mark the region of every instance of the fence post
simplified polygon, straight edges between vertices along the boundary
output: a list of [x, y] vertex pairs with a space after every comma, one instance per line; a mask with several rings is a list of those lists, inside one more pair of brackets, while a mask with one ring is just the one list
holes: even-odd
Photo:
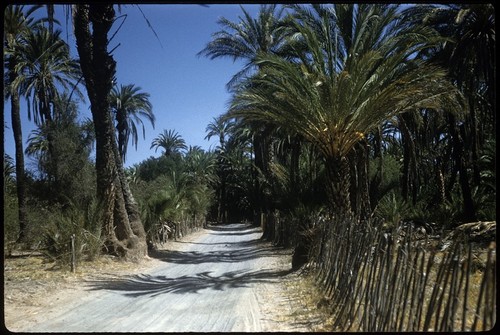
[[75, 234], [72, 234], [71, 237], [71, 271], [74, 273], [76, 270], [76, 263], [75, 246]]

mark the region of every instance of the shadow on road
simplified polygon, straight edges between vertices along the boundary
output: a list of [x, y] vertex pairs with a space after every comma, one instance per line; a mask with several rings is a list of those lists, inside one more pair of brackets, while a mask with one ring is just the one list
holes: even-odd
[[175, 278], [171, 278], [161, 275], [156, 276], [144, 274], [130, 276], [124, 279], [109, 281], [109, 279], [103, 280], [97, 280], [88, 282], [92, 290], [106, 290], [122, 292], [125, 296], [132, 297], [136, 297], [148, 295], [152, 297], [162, 294], [169, 293], [175, 293], [179, 294], [188, 293], [196, 293], [202, 289], [224, 290], [232, 288], [245, 287], [253, 283], [264, 283], [291, 273], [292, 270], [281, 271], [259, 270], [257, 271], [233, 271], [225, 273], [220, 276], [212, 276], [210, 271], [202, 272], [192, 276], [183, 276]]
[[206, 229], [210, 231], [209, 234], [218, 235], [235, 236], [235, 235], [239, 236], [258, 233], [260, 232], [260, 228], [249, 224], [231, 224], [227, 225], [210, 226]]
[[231, 249], [228, 246], [227, 250], [197, 252], [199, 251], [162, 251], [151, 253], [150, 257], [169, 263], [184, 264], [216, 263], [239, 262], [262, 257], [272, 257], [277, 256], [276, 252], [276, 248], [270, 247], [264, 247], [257, 249], [254, 247]]
[[210, 225], [205, 229], [210, 230], [211, 230], [215, 232], [233, 232], [248, 231], [248, 233], [253, 233], [258, 231], [259, 227], [249, 224], [239, 223], [241, 224], [226, 224]]
[[[147, 295], [152, 296], [168, 293], [196, 293], [202, 289], [224, 290], [232, 288], [245, 287], [251, 284], [268, 282], [289, 274], [293, 270], [276, 270], [263, 269], [259, 270], [242, 270], [226, 272], [221, 275], [214, 276], [211, 270], [172, 278], [165, 275], [140, 274], [112, 280], [108, 278], [88, 281], [91, 290], [106, 290], [122, 292], [125, 296], [136, 297]], [[202, 251], [187, 251], [161, 250], [153, 251], [149, 256], [168, 263], [184, 264], [218, 263], [243, 262], [262, 257], [276, 257], [279, 253], [277, 248], [263, 242], [257, 238], [253, 239], [227, 243], [219, 242], [208, 243], [196, 242], [186, 242], [192, 244], [217, 245], [219, 250]], [[230, 225], [209, 226], [210, 234], [224, 235], [229, 234], [240, 235], [257, 233], [260, 228], [246, 224], [230, 224]]]

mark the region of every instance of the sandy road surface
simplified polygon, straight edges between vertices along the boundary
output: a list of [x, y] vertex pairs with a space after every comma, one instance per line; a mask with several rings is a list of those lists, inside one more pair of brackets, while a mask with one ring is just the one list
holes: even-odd
[[204, 332], [269, 331], [269, 307], [270, 301], [263, 301], [262, 290], [267, 290], [289, 272], [286, 267], [276, 268], [276, 253], [271, 246], [265, 247], [259, 241], [261, 230], [246, 224], [234, 224], [222, 226], [214, 226], [190, 242], [185, 242], [180, 249], [163, 254], [155, 266], [142, 273], [114, 278], [103, 278], [84, 281], [83, 294], [77, 294], [45, 308], [22, 323], [17, 323], [14, 331], [32, 332]]

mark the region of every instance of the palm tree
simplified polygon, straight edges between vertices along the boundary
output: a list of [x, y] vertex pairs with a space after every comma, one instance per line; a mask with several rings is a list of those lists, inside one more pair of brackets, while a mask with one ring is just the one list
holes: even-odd
[[185, 141], [175, 130], [164, 130], [158, 137], [154, 138], [151, 145], [151, 149], [156, 147], [155, 152], [161, 147], [164, 151], [164, 155], [168, 157], [175, 154], [179, 154], [181, 150], [186, 150], [187, 148]]
[[184, 162], [185, 164], [185, 170], [189, 177], [192, 184], [205, 184], [213, 183], [214, 179], [215, 158], [215, 154], [212, 152], [205, 152], [201, 147], [197, 146], [190, 146], [186, 154]]
[[428, 5], [412, 6], [405, 11], [405, 20], [410, 24], [423, 23], [432, 27], [448, 40], [439, 47], [429, 51], [425, 56], [440, 64], [448, 69], [451, 81], [460, 89], [467, 98], [468, 106], [467, 113], [460, 118], [448, 114], [446, 123], [450, 137], [449, 143], [451, 156], [444, 160], [454, 166], [450, 168], [451, 172], [446, 193], [450, 201], [450, 191], [458, 174], [463, 204], [464, 221], [476, 221], [476, 205], [473, 199], [473, 189], [481, 185], [481, 170], [478, 164], [481, 150], [488, 140], [495, 138], [496, 130], [495, 91], [495, 21], [494, 8], [492, 4], [449, 4], [447, 5]]
[[19, 233], [18, 241], [24, 240], [27, 223], [26, 210], [26, 190], [24, 164], [24, 154], [22, 138], [22, 131], [20, 113], [20, 97], [19, 88], [14, 84], [18, 76], [18, 61], [24, 41], [23, 36], [29, 32], [36, 22], [30, 15], [41, 6], [34, 6], [30, 8], [24, 13], [25, 7], [22, 5], [10, 5], [5, 8], [4, 25], [4, 66], [7, 70], [5, 83], [6, 87], [5, 93], [7, 98], [11, 99], [11, 110], [12, 128], [14, 136], [15, 150], [16, 184], [18, 207]]
[[46, 168], [48, 160], [48, 143], [46, 134], [47, 132], [47, 127], [44, 125], [39, 125], [37, 129], [32, 130], [28, 138], [26, 147], [25, 154], [33, 158], [37, 161], [38, 171], [41, 173], [47, 170]]
[[20, 53], [18, 64], [19, 73], [14, 84], [20, 87], [20, 92], [25, 95], [28, 105], [28, 116], [31, 120], [31, 106], [34, 110], [34, 119], [37, 124], [47, 124], [50, 131], [47, 133], [48, 149], [48, 163], [53, 166], [48, 170], [54, 172], [52, 182], [58, 184], [59, 174], [59, 162], [57, 156], [54, 152], [54, 139], [52, 123], [61, 118], [66, 111], [61, 108], [56, 108], [56, 101], [60, 99], [59, 87], [76, 92], [82, 97], [81, 93], [76, 87], [80, 74], [78, 61], [72, 59], [69, 54], [69, 47], [60, 37], [60, 29], [51, 34], [48, 29], [39, 25], [36, 29], [30, 31], [24, 38], [25, 42]]
[[257, 19], [253, 19], [245, 9], [241, 7], [244, 17], [240, 18], [240, 22], [234, 23], [223, 17], [218, 20], [218, 24], [222, 26], [222, 30], [212, 34], [212, 40], [207, 44], [205, 48], [198, 53], [198, 56], [207, 56], [211, 59], [228, 57], [234, 60], [244, 60], [246, 63], [242, 70], [235, 74], [227, 84], [227, 88], [230, 90], [234, 89], [242, 79], [259, 69], [255, 61], [259, 52], [270, 53], [278, 53], [283, 44], [287, 32], [287, 28], [282, 19], [284, 8], [278, 9], [278, 5], [272, 4], [270, 5], [261, 5]]
[[[242, 70], [234, 75], [227, 85], [228, 90], [235, 91], [244, 78], [260, 70], [261, 65], [255, 61], [260, 53], [280, 54], [290, 27], [283, 18], [284, 8], [272, 3], [272, 5], [261, 5], [256, 20], [242, 7], [243, 15], [238, 23], [232, 22], [224, 18], [219, 19], [218, 23], [223, 29], [213, 34], [212, 39], [198, 55], [203, 55], [212, 58], [231, 57], [233, 61], [242, 60], [246, 62]], [[260, 123], [256, 122], [251, 125], [254, 136], [252, 141], [256, 168], [253, 174], [256, 203], [258, 213], [256, 219], [260, 221], [261, 213], [266, 211], [267, 200], [262, 185], [257, 177], [262, 174], [266, 177], [268, 176], [269, 146], [269, 130]]]
[[143, 138], [145, 138], [145, 128], [141, 116], [150, 121], [154, 129], [155, 117], [152, 110], [152, 105], [149, 100], [149, 94], [144, 92], [140, 92], [141, 88], [130, 84], [125, 86], [121, 85], [119, 89], [116, 85], [112, 90], [110, 96], [110, 104], [112, 112], [115, 113], [116, 127], [118, 134], [118, 149], [123, 160], [125, 163], [127, 148], [130, 136], [132, 136], [132, 143], [137, 150], [138, 135], [137, 124], [140, 124], [142, 128]]
[[125, 173], [122, 160], [118, 150], [112, 117], [110, 112], [109, 95], [112, 89], [116, 70], [116, 63], [107, 48], [109, 41], [108, 34], [113, 24], [115, 17], [115, 12], [112, 4], [77, 4], [72, 7], [74, 30], [81, 67], [90, 103], [96, 138], [96, 163], [97, 185], [97, 198], [103, 209], [101, 221], [103, 234], [108, 252], [130, 259], [139, 259], [147, 255], [146, 234], [141, 220], [138, 206], [131, 192]]
[[234, 129], [234, 122], [231, 120], [225, 119], [222, 115], [215, 118], [207, 125], [206, 130], [207, 134], [205, 139], [209, 140], [213, 136], [218, 136], [219, 140], [219, 144], [216, 149], [217, 155], [217, 168], [216, 170], [217, 174], [216, 185], [214, 185], [216, 189], [217, 203], [217, 222], [224, 222], [226, 219], [223, 214], [228, 206], [226, 196], [227, 195], [226, 188], [228, 175], [227, 170], [228, 163], [227, 160], [227, 138]]
[[296, 53], [294, 62], [270, 54], [261, 54], [256, 62], [263, 65], [261, 73], [252, 79], [250, 84], [239, 90], [233, 97], [229, 115], [249, 121], [263, 121], [283, 127], [293, 135], [298, 134], [316, 147], [323, 157], [329, 181], [327, 186], [333, 212], [339, 214], [351, 213], [348, 155], [370, 130], [399, 114], [425, 107], [460, 110], [456, 90], [446, 79], [445, 70], [412, 56], [419, 51], [436, 45], [440, 39], [433, 30], [420, 26], [404, 27], [398, 19], [398, 7], [393, 5], [362, 4], [357, 6], [351, 5], [333, 5], [326, 10], [324, 5], [316, 5], [311, 13], [316, 13], [316, 20], [324, 33], [320, 37], [314, 28], [303, 20], [294, 23], [296, 32], [292, 46]]
[[216, 136], [219, 138], [219, 144], [218, 149], [224, 151], [225, 149], [226, 138], [234, 125], [234, 122], [226, 119], [222, 116], [214, 117], [213, 120], [207, 126], [205, 130], [207, 134], [204, 139], [210, 140], [211, 137]]
[[[58, 85], [68, 91], [70, 91], [74, 89], [81, 75], [79, 63], [70, 57], [69, 51], [69, 47], [60, 37], [60, 29], [51, 34], [48, 29], [44, 27], [39, 27], [35, 30], [31, 30], [25, 37], [25, 43], [22, 50], [18, 65], [21, 74], [16, 78], [16, 84], [20, 86], [22, 92], [26, 97], [28, 105], [28, 115], [31, 120], [31, 106], [34, 110], [34, 119], [36, 123], [50, 122], [55, 118], [59, 117], [55, 110], [50, 110], [53, 104], [55, 99], [59, 98], [59, 94]], [[74, 90], [83, 98], [79, 90]]]

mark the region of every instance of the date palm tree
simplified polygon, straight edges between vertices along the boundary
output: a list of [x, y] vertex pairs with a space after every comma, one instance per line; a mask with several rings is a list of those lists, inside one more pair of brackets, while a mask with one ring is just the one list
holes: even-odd
[[[81, 75], [78, 61], [71, 58], [69, 52], [69, 47], [60, 37], [60, 29], [51, 34], [48, 29], [44, 27], [39, 27], [25, 36], [25, 41], [18, 64], [20, 71], [20, 75], [16, 78], [16, 82], [21, 89], [21, 91], [26, 97], [28, 105], [28, 115], [31, 119], [31, 108], [33, 108], [33, 117], [36, 123], [50, 122], [58, 116], [55, 109], [51, 109], [54, 103], [54, 100], [59, 98], [59, 86], [68, 91], [72, 91]], [[74, 90], [83, 98], [79, 90]]]
[[54, 172], [50, 181], [51, 184], [57, 184], [59, 177], [59, 161], [55, 153], [53, 129], [52, 123], [60, 119], [65, 111], [61, 108], [55, 108], [56, 100], [60, 99], [60, 87], [68, 91], [72, 90], [83, 97], [76, 87], [80, 74], [79, 63], [70, 57], [69, 47], [60, 37], [61, 30], [50, 33], [48, 29], [41, 25], [24, 36], [24, 42], [17, 65], [20, 72], [14, 83], [20, 88], [20, 92], [25, 95], [28, 107], [28, 115], [29, 119], [33, 118], [38, 125], [47, 124], [47, 129], [52, 129], [47, 133], [48, 149], [48, 163], [53, 166], [48, 170]]
[[26, 190], [24, 164], [24, 154], [22, 136], [22, 130], [20, 112], [20, 98], [19, 87], [15, 85], [16, 80], [19, 74], [18, 69], [18, 63], [24, 42], [24, 37], [34, 26], [37, 23], [31, 15], [41, 6], [33, 6], [27, 9], [22, 5], [10, 5], [5, 8], [4, 15], [4, 68], [6, 69], [5, 84], [5, 92], [6, 98], [10, 98], [11, 106], [11, 112], [12, 128], [14, 136], [15, 150], [16, 188], [17, 193], [18, 207], [19, 234], [18, 241], [23, 241], [25, 237], [25, 232], [27, 224], [26, 209]]
[[326, 10], [325, 5], [316, 5], [312, 12], [323, 34], [319, 35], [316, 29], [298, 16], [299, 20], [294, 25], [296, 32], [292, 46], [296, 53], [294, 62], [274, 55], [262, 54], [257, 58], [257, 63], [263, 65], [261, 73], [250, 79], [251, 83], [238, 91], [233, 97], [229, 115], [249, 121], [263, 121], [283, 127], [293, 135], [298, 134], [316, 147], [323, 157], [329, 181], [327, 186], [333, 213], [346, 214], [351, 213], [348, 155], [367, 133], [383, 122], [403, 113], [423, 107], [460, 110], [458, 92], [449, 82], [443, 69], [413, 57], [416, 52], [435, 46], [440, 38], [433, 30], [420, 26], [406, 27], [398, 19], [398, 6], [364, 4], [359, 5], [333, 5]]
[[143, 117], [150, 121], [154, 129], [155, 117], [152, 110], [152, 105], [149, 100], [149, 94], [145, 92], [140, 92], [141, 88], [131, 84], [127, 85], [120, 85], [120, 87], [115, 86], [112, 90], [110, 96], [110, 103], [111, 109], [115, 116], [117, 133], [118, 133], [118, 149], [123, 160], [125, 163], [127, 149], [130, 137], [132, 145], [137, 149], [138, 135], [137, 124], [142, 127], [143, 138], [145, 138], [145, 129], [144, 124], [141, 118]]
[[422, 22], [433, 27], [449, 41], [429, 54], [431, 58], [449, 69], [450, 78], [464, 94], [467, 98], [469, 107], [463, 119], [458, 119], [451, 114], [448, 118], [448, 126], [451, 137], [453, 155], [450, 160], [456, 165], [449, 180], [454, 180], [458, 174], [463, 202], [464, 221], [476, 221], [476, 205], [473, 198], [473, 188], [481, 185], [480, 153], [484, 146], [490, 139], [494, 139], [496, 134], [495, 87], [495, 21], [494, 6], [490, 4], [448, 4], [443, 6], [431, 5], [421, 5], [409, 9], [407, 17], [409, 22]]
[[153, 139], [150, 149], [155, 148], [155, 153], [160, 147], [164, 150], [163, 154], [168, 157], [181, 152], [181, 150], [186, 150], [187, 148], [185, 141], [175, 130], [164, 130], [159, 136]]
[[[243, 60], [245, 64], [242, 70], [235, 74], [227, 84], [228, 90], [235, 91], [244, 78], [260, 70], [261, 65], [255, 61], [259, 53], [269, 53], [276, 54], [281, 53], [289, 27], [284, 19], [284, 8], [272, 3], [272, 5], [261, 5], [256, 19], [252, 18], [248, 12], [242, 7], [243, 17], [239, 18], [239, 22], [232, 22], [224, 18], [219, 19], [218, 23], [223, 29], [212, 35], [212, 39], [198, 55], [208, 56], [212, 59], [227, 57], [235, 60]], [[263, 186], [259, 179], [259, 175], [268, 176], [268, 168], [270, 139], [269, 138], [270, 131], [259, 122], [255, 122], [251, 126], [254, 135], [252, 143], [254, 152], [255, 167], [253, 175], [256, 206], [258, 211], [256, 219], [260, 220], [262, 212], [266, 212], [267, 202]]]
[[72, 6], [72, 10], [74, 30], [81, 68], [90, 103], [96, 138], [96, 163], [97, 185], [97, 198], [103, 209], [101, 218], [102, 230], [108, 252], [129, 259], [140, 259], [147, 255], [146, 234], [140, 216], [138, 205], [130, 189], [125, 173], [122, 160], [118, 151], [112, 116], [110, 112], [109, 95], [112, 89], [116, 70], [116, 63], [107, 48], [109, 41], [108, 34], [114, 22], [115, 12], [112, 4], [77, 4]]
[[219, 138], [219, 142], [218, 149], [224, 151], [225, 149], [226, 139], [229, 134], [234, 126], [234, 122], [230, 120], [226, 120], [221, 114], [221, 116], [215, 117], [213, 119], [207, 126], [205, 130], [207, 134], [204, 139], [210, 140], [213, 136], [217, 136]]
[[262, 52], [277, 53], [282, 46], [287, 32], [287, 28], [282, 19], [284, 11], [283, 7], [279, 8], [277, 4], [261, 5], [257, 19], [252, 18], [248, 12], [242, 7], [243, 16], [238, 23], [229, 20], [223, 17], [218, 20], [218, 23], [223, 29], [211, 35], [213, 39], [207, 44], [205, 48], [198, 53], [198, 56], [205, 56], [211, 59], [222, 58], [230, 58], [234, 61], [238, 60], [242, 60], [246, 62], [242, 70], [235, 74], [227, 84], [227, 88], [230, 90], [234, 89], [243, 78], [258, 70], [258, 66], [255, 61], [258, 53]]

